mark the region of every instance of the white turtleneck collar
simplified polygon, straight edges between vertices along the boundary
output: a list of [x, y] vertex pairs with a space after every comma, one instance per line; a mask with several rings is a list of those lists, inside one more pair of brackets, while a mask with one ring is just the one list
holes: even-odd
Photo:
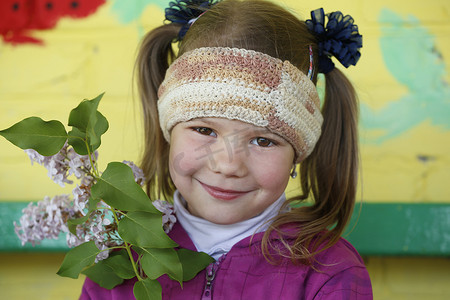
[[217, 260], [221, 256], [229, 251], [233, 245], [243, 239], [256, 233], [266, 231], [269, 226], [266, 222], [277, 215], [282, 205], [286, 199], [284, 194], [264, 211], [260, 214], [250, 219], [228, 225], [222, 225], [213, 223], [201, 218], [191, 215], [186, 208], [186, 202], [177, 190], [174, 195], [174, 206], [177, 219], [186, 231], [196, 247], [198, 251], [205, 252]]

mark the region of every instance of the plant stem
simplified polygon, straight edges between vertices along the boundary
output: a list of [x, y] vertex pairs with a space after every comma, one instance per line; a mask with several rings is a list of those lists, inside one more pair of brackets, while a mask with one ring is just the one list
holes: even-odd
[[100, 252], [107, 251], [115, 249], [124, 249], [124, 247], [122, 246], [117, 246], [113, 247], [110, 247], [106, 249], [100, 250]]
[[[131, 247], [130, 244], [124, 241], [124, 245], [126, 250], [128, 254], [134, 271], [138, 280], [141, 281], [143, 280], [139, 273], [131, 251]], [[116, 223], [118, 224], [119, 222], [116, 209], [112, 208], [111, 207], [111, 211], [114, 217]]]
[[98, 178], [99, 177], [100, 177], [96, 167], [96, 162], [95, 164], [92, 158], [93, 153], [90, 152], [89, 145], [87, 144], [87, 140], [83, 140], [85, 143], [88, 154], [88, 155], [93, 172], [94, 176]]
[[138, 280], [140, 281], [144, 280], [143, 279], [139, 274], [137, 267], [131, 252], [130, 244], [129, 244], [126, 242], [124, 242], [125, 248], [126, 249], [128, 254], [134, 271]]
[[79, 139], [83, 141], [86, 147], [91, 166], [93, 170], [94, 177], [99, 177], [99, 174], [97, 170], [96, 165], [93, 160], [92, 157], [92, 153], [90, 151], [89, 146], [87, 142], [87, 139], [84, 139], [80, 137], [76, 136], [68, 136], [68, 138], [75, 138]]

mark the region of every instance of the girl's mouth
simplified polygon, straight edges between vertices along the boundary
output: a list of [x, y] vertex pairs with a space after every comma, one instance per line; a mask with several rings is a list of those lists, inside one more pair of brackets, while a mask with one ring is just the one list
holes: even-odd
[[208, 185], [202, 182], [200, 182], [200, 183], [205, 190], [213, 197], [217, 199], [230, 201], [235, 199], [249, 192], [245, 191], [242, 191], [228, 190], [213, 186]]

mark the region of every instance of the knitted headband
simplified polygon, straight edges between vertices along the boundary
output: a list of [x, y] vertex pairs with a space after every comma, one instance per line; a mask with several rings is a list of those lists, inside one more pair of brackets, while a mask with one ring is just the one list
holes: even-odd
[[167, 70], [165, 78], [158, 91], [158, 106], [160, 121], [160, 125], [166, 140], [170, 142], [170, 130], [178, 123], [202, 117], [217, 117], [238, 120], [257, 126], [266, 128], [270, 131], [282, 137], [292, 145], [296, 154], [296, 162], [299, 162], [311, 153], [321, 133], [321, 126], [323, 119], [320, 110], [319, 98], [314, 84], [304, 73], [287, 61], [283, 61], [265, 54], [246, 49], [214, 47], [215, 48], [200, 48], [185, 53], [174, 61]]

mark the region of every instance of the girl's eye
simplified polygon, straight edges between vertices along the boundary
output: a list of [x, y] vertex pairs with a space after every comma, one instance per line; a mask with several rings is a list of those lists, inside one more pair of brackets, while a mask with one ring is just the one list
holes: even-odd
[[266, 138], [261, 137], [257, 137], [251, 141], [251, 143], [257, 145], [261, 147], [270, 147], [276, 144], [270, 140]]
[[215, 136], [215, 134], [213, 130], [209, 128], [205, 127], [197, 127], [193, 128], [194, 130], [203, 135], [208, 135], [208, 136], [212, 135]]

